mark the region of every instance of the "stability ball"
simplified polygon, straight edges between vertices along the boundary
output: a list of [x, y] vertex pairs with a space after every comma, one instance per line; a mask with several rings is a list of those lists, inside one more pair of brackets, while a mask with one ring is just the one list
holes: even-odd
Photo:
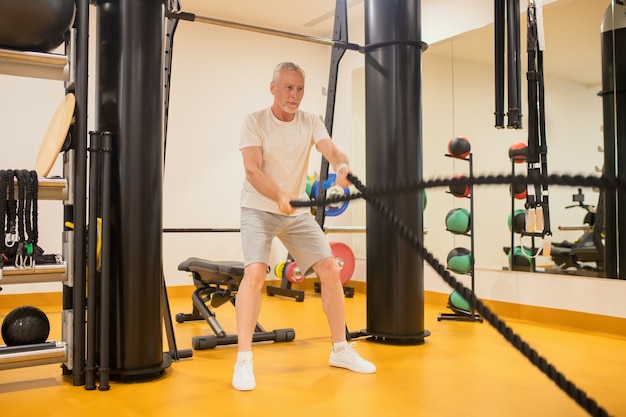
[[467, 138], [462, 136], [458, 136], [451, 139], [448, 143], [448, 153], [453, 156], [457, 158], [462, 158], [460, 159], [466, 158], [469, 154], [471, 150], [471, 145]]
[[471, 219], [470, 214], [468, 210], [464, 208], [456, 208], [449, 211], [445, 219], [446, 229], [451, 232], [457, 234], [463, 234], [468, 233], [471, 229]]
[[47, 340], [50, 330], [50, 323], [45, 313], [37, 307], [29, 306], [22, 306], [14, 309], [8, 314], [3, 321], [1, 329], [2, 337], [7, 346], [14, 346], [43, 343]]
[[0, 47], [19, 50], [38, 52], [48, 52], [63, 44], [65, 34], [72, 25], [75, 14], [75, 0], [0, 0]]
[[472, 264], [471, 253], [468, 249], [461, 247], [457, 247], [452, 250], [448, 253], [447, 260], [447, 265], [449, 269], [453, 271], [458, 273], [465, 274], [471, 271]]

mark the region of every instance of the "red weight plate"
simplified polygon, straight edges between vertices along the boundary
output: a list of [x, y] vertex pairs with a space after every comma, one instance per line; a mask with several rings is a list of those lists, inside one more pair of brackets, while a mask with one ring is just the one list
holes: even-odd
[[288, 263], [285, 269], [285, 274], [288, 280], [289, 281], [293, 283], [302, 283], [305, 279], [304, 273], [303, 275], [295, 262], [290, 262], [292, 263]]
[[351, 278], [354, 272], [355, 266], [355, 257], [351, 249], [347, 244], [340, 242], [330, 242], [331, 250], [336, 259], [340, 266], [340, 277], [342, 284], [347, 283]]

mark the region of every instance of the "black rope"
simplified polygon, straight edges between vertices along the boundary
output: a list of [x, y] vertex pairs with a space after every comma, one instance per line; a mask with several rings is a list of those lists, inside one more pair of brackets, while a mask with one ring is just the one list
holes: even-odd
[[[441, 276], [443, 280], [455, 290], [469, 303], [473, 310], [479, 314], [536, 367], [540, 370], [562, 390], [591, 415], [595, 417], [606, 417], [610, 415], [582, 390], [569, 380], [517, 334], [503, 321], [477, 298], [474, 292], [456, 280], [454, 276], [423, 246], [418, 236], [407, 226], [401, 221], [399, 217], [382, 202], [376, 195], [389, 193], [401, 190], [431, 188], [436, 183], [440, 186], [456, 183], [475, 184], [506, 184], [512, 181], [522, 181], [527, 180], [540, 181], [553, 180], [560, 185], [588, 185], [596, 182], [608, 188], [624, 188], [624, 181], [614, 178], [604, 177], [558, 176], [527, 178], [520, 176], [498, 176], [476, 177], [472, 180], [458, 178], [423, 182], [419, 180], [385, 188], [380, 187], [373, 191], [365, 187], [353, 174], [348, 174], [348, 178], [360, 192], [358, 196], [374, 206], [389, 221], [404, 240], [408, 242], [437, 273]], [[297, 207], [314, 206], [317, 202], [291, 201], [292, 206]]]
[[508, 184], [541, 185], [580, 186], [601, 188], [612, 191], [618, 190], [626, 191], [626, 180], [612, 176], [554, 175], [495, 175], [467, 177], [459, 177], [421, 181], [415, 180], [368, 186], [366, 196], [361, 192], [353, 194], [328, 197], [322, 205], [317, 201], [292, 201], [291, 205], [295, 207], [309, 207], [334, 204], [350, 200], [365, 199], [369, 196], [378, 196], [403, 192], [419, 191], [424, 189], [451, 186], [474, 185], [504, 185]]

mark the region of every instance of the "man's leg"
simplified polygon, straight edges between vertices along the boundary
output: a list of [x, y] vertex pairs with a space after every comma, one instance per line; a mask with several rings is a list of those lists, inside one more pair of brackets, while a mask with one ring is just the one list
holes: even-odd
[[346, 331], [344, 295], [340, 278], [340, 271], [335, 258], [326, 258], [316, 263], [313, 268], [321, 282], [322, 305], [328, 320], [331, 332], [331, 337], [333, 344], [331, 351], [329, 362], [332, 366], [344, 368], [361, 373], [372, 373], [376, 372], [376, 367], [370, 362], [362, 358], [346, 341]]
[[345, 315], [344, 295], [340, 277], [340, 270], [334, 258], [325, 258], [316, 263], [313, 267], [313, 269], [320, 281], [322, 290], [321, 292], [322, 306], [329, 322], [332, 343], [336, 343], [341, 342], [346, 340]]
[[266, 265], [262, 263], [254, 263], [247, 266], [244, 271], [244, 276], [239, 286], [236, 298], [236, 316], [238, 339], [238, 354], [232, 381], [232, 385], [239, 390], [245, 391], [254, 389], [256, 384], [253, 372], [252, 355], [251, 348], [253, 335], [261, 308], [261, 294], [262, 288], [266, 275]]

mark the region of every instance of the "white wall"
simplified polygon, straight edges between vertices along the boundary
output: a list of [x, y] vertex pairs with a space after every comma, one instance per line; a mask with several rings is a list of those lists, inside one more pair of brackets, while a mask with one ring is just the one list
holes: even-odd
[[[295, 60], [307, 70], [307, 90], [302, 108], [324, 115], [327, 98], [321, 93], [328, 81], [330, 50], [323, 46], [214, 26], [180, 22], [175, 42], [168, 140], [164, 179], [164, 227], [198, 227], [235, 228], [239, 226], [239, 194], [243, 173], [237, 142], [243, 115], [270, 104], [269, 83], [273, 66], [281, 60]], [[472, 141], [476, 174], [509, 173], [510, 169], [507, 152], [510, 144], [525, 140], [524, 132], [496, 131], [493, 127], [493, 113], [475, 114], [479, 101], [490, 109], [493, 105], [492, 70], [469, 63], [455, 63], [453, 84], [451, 62], [426, 55], [424, 59], [423, 108], [424, 178], [445, 178], [462, 169], [458, 163], [444, 157], [448, 140], [454, 135], [465, 135]], [[496, 272], [507, 262], [501, 247], [509, 244], [506, 218], [510, 204], [507, 187], [492, 186], [475, 190], [476, 203], [488, 206], [475, 212], [478, 263], [491, 268], [477, 276], [477, 295], [485, 298], [626, 317], [623, 306], [614, 298], [621, 292], [620, 281], [555, 276], [542, 279], [543, 275]], [[580, 105], [585, 97], [595, 95], [597, 91], [549, 79], [547, 83], [548, 133], [551, 172], [571, 173], [592, 172], [603, 159], [595, 149], [601, 142], [598, 107], [590, 108]], [[0, 152], [0, 165], [4, 168], [30, 168], [33, 163], [47, 125], [63, 94], [63, 83], [0, 75], [0, 115], [2, 139], [12, 150]], [[186, 274], [177, 270], [177, 264], [190, 255], [219, 260], [241, 259], [239, 234], [165, 234], [163, 240], [163, 255], [166, 278], [169, 285], [187, 285], [191, 283]], [[363, 70], [363, 55], [349, 50], [341, 62], [333, 139], [351, 157], [355, 173], [365, 180], [364, 153], [352, 140], [359, 129], [359, 120], [353, 118], [353, 107], [358, 106], [353, 91], [361, 80], [352, 74]], [[443, 220], [448, 210], [463, 203], [441, 190], [429, 192], [425, 221], [428, 232], [425, 244], [441, 260], [456, 243], [466, 243], [446, 232]], [[40, 206], [40, 245], [49, 253], [61, 253], [62, 207], [59, 202], [42, 202]], [[364, 225], [364, 202], [356, 200], [342, 217], [326, 219], [329, 225]], [[344, 240], [352, 244], [360, 259], [355, 280], [365, 280], [364, 236], [334, 235], [331, 240]], [[60, 284], [4, 286], [2, 294], [60, 290]], [[445, 283], [426, 267], [425, 288], [431, 291], [450, 292]], [[568, 205], [575, 190], [550, 190], [553, 208]], [[552, 224], [577, 224], [582, 218], [582, 212], [573, 209], [559, 214]], [[276, 243], [270, 263], [281, 261], [287, 252]], [[319, 170], [319, 156], [313, 155], [308, 172]], [[590, 190], [586, 190], [587, 203], [593, 203], [597, 198]], [[351, 42], [364, 43], [358, 31]], [[569, 94], [565, 96], [550, 93], [556, 88]], [[62, 174], [58, 162], [52, 175]], [[459, 95], [462, 85], [473, 89]], [[426, 78], [434, 73], [441, 75], [436, 78]], [[89, 127], [94, 115], [90, 109]], [[561, 297], [565, 288], [569, 297]], [[454, 103], [454, 119], [450, 110]]]

